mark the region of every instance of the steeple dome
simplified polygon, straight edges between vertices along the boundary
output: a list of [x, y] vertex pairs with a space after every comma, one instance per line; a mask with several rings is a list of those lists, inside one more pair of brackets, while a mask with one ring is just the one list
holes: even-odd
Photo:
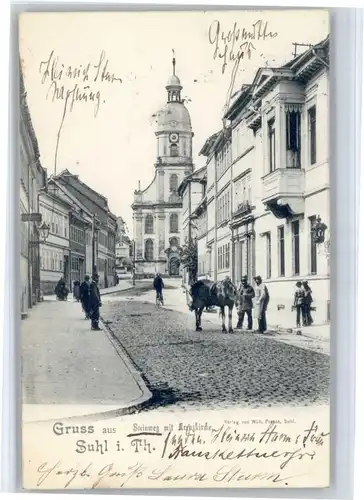
[[176, 60], [174, 57], [172, 61], [173, 69], [173, 73], [171, 77], [169, 79], [167, 83], [166, 88], [168, 94], [168, 98], [167, 102], [181, 102], [181, 91], [183, 87], [182, 86], [180, 80], [176, 75], [175, 72]]

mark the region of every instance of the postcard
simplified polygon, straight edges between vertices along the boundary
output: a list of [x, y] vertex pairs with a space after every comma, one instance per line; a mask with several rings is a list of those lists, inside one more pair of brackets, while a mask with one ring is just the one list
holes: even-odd
[[21, 237], [19, 302], [21, 311], [22, 443], [22, 482], [25, 490], [58, 490], [116, 488], [321, 488], [330, 487], [330, 213], [329, 122], [330, 18], [326, 10], [276, 10], [145, 11], [102, 13], [25, 13], [19, 16], [19, 148]]

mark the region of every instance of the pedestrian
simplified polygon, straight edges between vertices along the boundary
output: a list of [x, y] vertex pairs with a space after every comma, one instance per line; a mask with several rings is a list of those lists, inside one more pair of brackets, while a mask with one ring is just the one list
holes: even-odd
[[303, 318], [305, 326], [309, 326], [313, 323], [313, 319], [311, 313], [311, 308], [313, 300], [312, 295], [312, 291], [307, 281], [305, 281], [301, 284], [303, 284], [304, 294], [305, 292], [303, 307]]
[[58, 300], [63, 300], [61, 301], [67, 300], [68, 294], [69, 292], [66, 286], [66, 285], [65, 281], [63, 277], [61, 277], [57, 284], [55, 288], [55, 293]]
[[241, 279], [241, 282], [238, 289], [237, 305], [238, 317], [238, 322], [236, 328], [238, 329], [242, 329], [244, 321], [245, 314], [247, 315], [248, 321], [248, 330], [253, 330], [252, 308], [253, 310], [253, 298], [255, 297], [255, 293], [253, 288], [248, 282], [248, 277], [244, 275]]
[[101, 300], [99, 288], [98, 284], [99, 280], [99, 276], [97, 274], [93, 274], [92, 281], [90, 287], [89, 309], [91, 321], [91, 330], [101, 330], [99, 326], [99, 322], [100, 314], [99, 310], [101, 306]]
[[80, 300], [80, 281], [76, 280], [75, 282], [74, 280], [73, 290], [73, 294], [74, 298], [78, 303]]
[[264, 333], [267, 329], [266, 313], [270, 297], [269, 296], [268, 288], [266, 286], [263, 282], [261, 276], [257, 276], [253, 278], [257, 285], [255, 294], [256, 298], [256, 305], [255, 309], [256, 313], [256, 317], [258, 321], [258, 333]]
[[164, 284], [163, 280], [161, 277], [159, 273], [156, 273], [156, 275], [153, 282], [153, 288], [155, 289], [156, 293], [156, 301], [158, 298], [163, 306], [164, 304], [163, 292]]
[[90, 317], [90, 288], [91, 284], [90, 281], [90, 277], [86, 274], [84, 280], [80, 286], [80, 297], [82, 308], [85, 314], [85, 319], [89, 319]]
[[299, 280], [296, 284], [296, 286], [294, 296], [294, 302], [293, 306], [296, 310], [296, 325], [298, 329], [301, 325], [301, 316], [303, 321], [304, 321], [304, 297], [305, 295], [304, 290], [302, 286], [302, 284]]

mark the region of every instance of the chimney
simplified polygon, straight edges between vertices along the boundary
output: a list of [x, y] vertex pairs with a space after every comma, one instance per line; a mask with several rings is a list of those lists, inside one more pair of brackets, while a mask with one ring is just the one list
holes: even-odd
[[139, 179], [138, 184], [138, 191], [141, 191], [141, 184]]

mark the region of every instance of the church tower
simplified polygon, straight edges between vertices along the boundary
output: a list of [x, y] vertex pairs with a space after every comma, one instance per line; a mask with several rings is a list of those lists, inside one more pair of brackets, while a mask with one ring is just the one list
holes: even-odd
[[180, 80], [176, 74], [176, 61], [173, 57], [173, 74], [169, 79], [166, 86], [167, 94], [167, 102], [165, 106], [158, 116], [156, 136], [157, 136], [157, 169], [159, 164], [166, 166], [178, 166], [179, 170], [186, 169], [186, 174], [192, 172], [192, 141], [193, 135], [190, 116], [188, 111], [181, 96], [182, 86]]
[[185, 177], [193, 172], [192, 149], [192, 143], [193, 135], [190, 116], [181, 94], [182, 87], [180, 80], [176, 74], [176, 61], [173, 57], [172, 64], [173, 72], [166, 85], [167, 101], [163, 108], [157, 115], [157, 124], [155, 133], [157, 142], [157, 156], [155, 166], [155, 178], [144, 191], [139, 188], [135, 193], [133, 206], [134, 230], [134, 236], [136, 243], [136, 273], [145, 276], [155, 272], [171, 276], [181, 276], [182, 269], [180, 261], [182, 225], [182, 200], [178, 193], [178, 188]]

